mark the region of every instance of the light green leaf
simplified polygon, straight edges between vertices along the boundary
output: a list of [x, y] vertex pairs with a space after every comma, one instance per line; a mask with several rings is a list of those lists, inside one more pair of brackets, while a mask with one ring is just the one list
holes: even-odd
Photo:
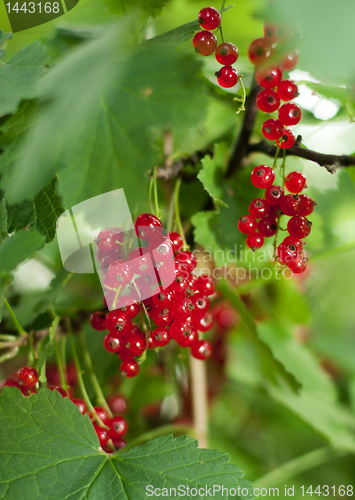
[[0, 28], [0, 47], [2, 47], [6, 41], [13, 38], [13, 37], [12, 33], [4, 33]]
[[145, 44], [166, 44], [179, 45], [187, 41], [192, 38], [195, 33], [200, 30], [200, 25], [197, 20], [196, 20], [164, 33], [146, 41]]
[[0, 116], [16, 112], [21, 100], [34, 98], [37, 94], [35, 88], [38, 78], [45, 72], [44, 65], [47, 59], [47, 50], [38, 40], [32, 44], [27, 46], [15, 55], [0, 68]]
[[0, 205], [0, 246], [3, 242], [3, 241], [7, 236], [8, 231], [7, 230], [7, 215], [6, 204], [5, 199], [2, 199]]
[[25, 227], [36, 229], [42, 234], [46, 235], [46, 242], [50, 242], [55, 238], [56, 224], [56, 220], [64, 211], [61, 206], [60, 199], [56, 193], [56, 178], [44, 188], [40, 192], [33, 200], [8, 208], [8, 232], [10, 233]]
[[[229, 457], [226, 453], [197, 448], [197, 441], [185, 435], [175, 439], [171, 436], [162, 437], [133, 448], [126, 452], [108, 455], [100, 449], [97, 436], [88, 415], [82, 416], [78, 408], [67, 398], [62, 398], [58, 392], [43, 389], [27, 398], [22, 395], [18, 389], [5, 387], [0, 396], [0, 437], [2, 445], [2, 466], [0, 470], [0, 492], [8, 500], [47, 498], [62, 500], [66, 498], [76, 499], [85, 498], [92, 500], [103, 498], [126, 500], [142, 500], [147, 498], [147, 486], [152, 484], [154, 488], [176, 488], [180, 485], [185, 488], [211, 487], [218, 485], [228, 488], [244, 488], [246, 494], [238, 495], [238, 499], [253, 498], [251, 484], [243, 478], [243, 471], [234, 465], [228, 463]], [[215, 499], [232, 498], [216, 492]], [[194, 498], [204, 498], [199, 494]]]
[[1, 323], [3, 317], [3, 313], [4, 299], [9, 285], [13, 279], [12, 275], [7, 274], [3, 274], [0, 278], [0, 321]]
[[198, 174], [198, 178], [201, 182], [208, 193], [213, 199], [215, 203], [227, 207], [229, 206], [222, 200], [226, 195], [224, 188], [223, 176], [225, 169], [227, 156], [229, 149], [227, 145], [219, 143], [215, 145], [213, 158], [207, 155], [201, 160], [203, 167]]
[[18, 153], [19, 160], [9, 169], [5, 170], [3, 182], [9, 202], [15, 204], [34, 197], [57, 173], [59, 178], [59, 191], [66, 207], [113, 189], [123, 188], [129, 202], [136, 207], [145, 191], [143, 179], [158, 159], [157, 152], [152, 146], [151, 133], [168, 129], [195, 127], [205, 115], [206, 99], [203, 81], [197, 77], [201, 65], [193, 57], [164, 46], [140, 46], [133, 51], [125, 48], [130, 38], [131, 23], [125, 18], [119, 25], [113, 27], [102, 37], [80, 46], [52, 70], [43, 80], [42, 97], [49, 103], [42, 109], [41, 120], [32, 130]]
[[36, 231], [21, 230], [5, 240], [3, 244], [0, 248], [0, 275], [3, 273], [9, 273], [15, 270], [19, 264], [20, 264], [25, 260], [31, 257], [38, 250], [44, 245], [45, 237]]

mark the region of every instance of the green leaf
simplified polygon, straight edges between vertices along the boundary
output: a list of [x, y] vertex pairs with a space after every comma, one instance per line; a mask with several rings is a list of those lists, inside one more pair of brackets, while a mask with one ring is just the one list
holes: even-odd
[[8, 236], [7, 225], [7, 215], [6, 204], [5, 199], [2, 199], [0, 205], [0, 247], [3, 242], [4, 239]]
[[197, 20], [196, 20], [164, 33], [146, 41], [145, 44], [149, 45], [152, 44], [165, 44], [179, 45], [187, 41], [192, 38], [195, 33], [201, 29], [200, 25]]
[[26, 259], [30, 258], [38, 250], [44, 245], [45, 237], [36, 231], [21, 230], [5, 240], [3, 244], [0, 248], [0, 275], [3, 273], [9, 273], [15, 270], [19, 264], [20, 264]]
[[152, 168], [158, 159], [157, 151], [152, 146], [152, 131], [160, 133], [167, 128], [195, 127], [205, 115], [206, 103], [204, 84], [198, 77], [201, 63], [190, 56], [164, 46], [140, 46], [133, 51], [125, 48], [130, 39], [131, 22], [125, 18], [120, 24], [110, 29], [104, 36], [80, 46], [43, 78], [42, 97], [47, 103], [42, 109], [41, 120], [31, 131], [18, 154], [19, 159], [11, 168], [5, 170], [3, 182], [9, 202], [15, 204], [34, 197], [57, 173], [59, 178], [59, 192], [66, 207], [113, 189], [123, 188], [129, 203], [136, 207], [144, 190], [145, 173]]
[[218, 284], [218, 288], [226, 299], [237, 309], [246, 328], [248, 334], [260, 353], [261, 359], [263, 365], [264, 373], [273, 384], [279, 382], [280, 377], [287, 382], [288, 386], [294, 391], [298, 391], [301, 386], [299, 382], [275, 356], [273, 352], [260, 336], [256, 324], [240, 298], [236, 290], [233, 290], [226, 280], [220, 280]]
[[108, 6], [111, 12], [116, 14], [124, 12], [127, 12], [128, 9], [135, 9], [139, 8], [146, 12], [150, 16], [154, 17], [158, 16], [161, 12], [163, 8], [168, 2], [168, 0], [105, 0], [105, 2]]
[[219, 143], [215, 145], [213, 158], [206, 156], [201, 160], [203, 167], [199, 173], [198, 178], [201, 182], [208, 193], [213, 199], [215, 203], [227, 207], [229, 206], [221, 199], [226, 196], [225, 195], [223, 179], [223, 174], [225, 169], [227, 156], [229, 149], [227, 145]]
[[36, 229], [42, 234], [46, 235], [46, 242], [50, 242], [54, 239], [56, 231], [56, 219], [65, 211], [61, 206], [60, 198], [56, 195], [56, 184], [57, 179], [54, 179], [44, 188], [40, 192], [33, 200], [8, 208], [8, 232], [10, 233], [25, 227]]
[[0, 278], [0, 322], [2, 321], [3, 313], [4, 299], [9, 285], [13, 279], [12, 275], [7, 274], [3, 274]]
[[39, 342], [37, 350], [38, 362], [37, 370], [39, 375], [39, 379], [41, 383], [47, 383], [46, 374], [46, 361], [49, 356], [54, 352], [56, 339], [55, 337], [59, 322], [60, 318], [57, 316], [54, 320], [52, 325], [49, 330], [49, 335], [46, 336]]
[[[62, 398], [58, 392], [43, 389], [27, 398], [22, 395], [18, 389], [5, 387], [0, 396], [0, 437], [2, 445], [2, 466], [0, 470], [0, 493], [8, 500], [43, 498], [61, 499], [66, 498], [86, 498], [94, 500], [100, 498], [138, 500], [147, 498], [147, 486], [151, 485], [155, 488], [187, 488], [212, 487], [216, 485], [232, 488], [244, 488], [247, 495], [238, 495], [238, 498], [253, 498], [251, 484], [243, 478], [243, 471], [236, 466], [228, 463], [229, 457], [226, 453], [197, 448], [197, 441], [186, 436], [176, 438], [165, 436], [135, 447], [123, 453], [107, 455], [99, 446], [98, 438], [87, 414], [82, 416], [78, 408], [67, 398]], [[218, 499], [227, 498], [217, 493], [214, 498]], [[199, 495], [194, 498], [204, 498]]]
[[0, 116], [7, 114], [14, 113], [17, 109], [21, 100], [34, 98], [37, 94], [35, 89], [35, 85], [40, 76], [45, 72], [44, 65], [47, 60], [47, 50], [38, 40], [32, 44], [27, 46], [15, 55], [0, 68]]
[[[12, 33], [4, 33], [0, 28], [0, 48], [4, 45], [6, 41], [13, 38], [13, 37]], [[1, 53], [0, 60], [3, 58], [6, 53], [5, 49], [0, 51]]]

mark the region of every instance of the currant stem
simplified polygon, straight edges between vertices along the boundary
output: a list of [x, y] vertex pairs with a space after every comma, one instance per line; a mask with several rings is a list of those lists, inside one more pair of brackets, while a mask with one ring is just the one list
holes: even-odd
[[183, 250], [185, 250], [189, 248], [189, 246], [187, 245], [180, 217], [179, 202], [179, 196], [181, 184], [181, 179], [180, 176], [177, 180], [175, 187], [174, 200], [175, 198], [175, 220], [177, 224], [179, 232], [183, 240]]
[[242, 74], [240, 77], [239, 75], [239, 82], [242, 89], [243, 95], [243, 96], [244, 97], [240, 98], [235, 97], [233, 100], [241, 102], [241, 104], [237, 111], [236, 110], [236, 114], [238, 114], [243, 111], [245, 111], [246, 92], [246, 90], [242, 80], [243, 76]]
[[60, 341], [56, 333], [55, 340], [55, 351], [56, 359], [60, 377], [61, 385], [64, 390], [67, 390], [68, 388], [65, 371], [63, 366], [63, 362], [59, 346]]
[[11, 349], [11, 350], [0, 356], [0, 364], [8, 360], [13, 358], [18, 354], [19, 348], [20, 347], [16, 346]]
[[83, 330], [81, 330], [79, 334], [79, 338], [82, 348], [82, 353], [85, 365], [86, 365], [90, 379], [96, 394], [97, 399], [99, 403], [107, 412], [110, 418], [112, 418], [112, 413], [107, 403], [100, 385], [98, 381], [97, 377], [94, 371], [92, 362], [90, 354], [87, 347], [87, 344]]
[[161, 217], [161, 213], [159, 209], [158, 200], [157, 181], [157, 176], [156, 178], [157, 172], [157, 167], [154, 167], [153, 172], [153, 180], [154, 200], [154, 205], [155, 213], [156, 217], [160, 219]]
[[273, 167], [273, 170], [276, 166], [277, 161], [280, 149], [280, 146], [277, 146], [275, 155], [273, 165], [272, 169]]
[[27, 338], [28, 336], [27, 332], [24, 330], [16, 316], [9, 303], [6, 298], [4, 298], [4, 302], [7, 309], [15, 325], [17, 330], [20, 335]]
[[197, 359], [190, 355], [190, 370], [191, 390], [192, 396], [193, 418], [194, 428], [197, 440], [198, 440], [200, 448], [208, 448], [207, 439], [207, 384], [206, 363]]

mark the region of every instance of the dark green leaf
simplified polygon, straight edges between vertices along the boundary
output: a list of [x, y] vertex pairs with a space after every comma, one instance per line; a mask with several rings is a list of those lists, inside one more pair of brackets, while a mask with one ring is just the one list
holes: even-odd
[[21, 100], [34, 98], [36, 95], [35, 85], [38, 79], [45, 71], [44, 66], [47, 59], [47, 50], [38, 40], [32, 44], [24, 48], [3, 65], [0, 69], [0, 116], [7, 114], [14, 113], [17, 109]]
[[125, 48], [129, 40], [131, 24], [126, 18], [121, 24], [111, 29], [102, 37], [79, 47], [47, 75], [43, 81], [42, 97], [49, 102], [43, 109], [40, 122], [34, 127], [18, 153], [20, 158], [11, 169], [6, 169], [3, 180], [9, 202], [15, 204], [34, 197], [57, 173], [59, 178], [59, 189], [65, 207], [110, 190], [123, 188], [129, 202], [135, 207], [144, 192], [143, 174], [153, 167], [157, 159], [157, 152], [152, 148], [150, 131], [196, 126], [205, 115], [206, 99], [202, 80], [197, 77], [201, 65], [192, 57], [164, 46], [140, 47], [133, 52]]
[[56, 193], [56, 178], [40, 191], [40, 193], [34, 199], [13, 207], [8, 207], [8, 232], [10, 233], [25, 227], [29, 227], [37, 230], [46, 236], [46, 242], [50, 242], [55, 238], [56, 224], [56, 220], [64, 211], [61, 206], [60, 199]]
[[7, 230], [7, 212], [5, 199], [2, 199], [0, 205], [0, 246], [2, 245], [3, 241], [7, 236], [8, 231]]
[[36, 231], [21, 230], [5, 240], [3, 244], [0, 248], [0, 274], [4, 273], [9, 273], [15, 270], [19, 264], [20, 264], [25, 260], [33, 256], [33, 254], [43, 246], [45, 240], [44, 236]]
[[[147, 486], [152, 484], [154, 488], [176, 488], [180, 485], [191, 488], [221, 486], [228, 488], [245, 488], [245, 493], [236, 498], [253, 498], [251, 484], [243, 478], [243, 471], [234, 465], [228, 463], [229, 457], [226, 453], [197, 448], [197, 440], [184, 436], [174, 439], [171, 435], [159, 438], [120, 454], [108, 455], [101, 450], [95, 431], [87, 415], [82, 416], [76, 406], [67, 398], [62, 398], [58, 392], [43, 389], [27, 398], [22, 395], [18, 389], [5, 387], [0, 396], [0, 435], [2, 446], [2, 466], [0, 470], [0, 492], [8, 500], [47, 498], [62, 500], [66, 498], [87, 498], [92, 500], [102, 498], [129, 500], [147, 499]], [[232, 497], [217, 493], [214, 498], [219, 499]], [[204, 498], [199, 494], [194, 498]]]
[[179, 45], [189, 40], [196, 32], [200, 30], [200, 26], [197, 20], [196, 20], [179, 27], [157, 36], [145, 42], [147, 44], [166, 44]]

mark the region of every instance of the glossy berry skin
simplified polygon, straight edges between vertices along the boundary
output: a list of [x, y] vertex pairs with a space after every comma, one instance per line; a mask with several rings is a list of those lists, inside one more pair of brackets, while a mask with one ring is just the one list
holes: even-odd
[[158, 286], [152, 293], [152, 297], [154, 304], [161, 308], [168, 307], [170, 306], [173, 300], [174, 296], [172, 292], [168, 290], [163, 288], [162, 286]]
[[263, 123], [262, 128], [262, 132], [265, 138], [271, 140], [276, 140], [280, 138], [283, 134], [284, 132], [284, 127], [280, 121], [276, 119], [268, 119]]
[[294, 99], [299, 95], [297, 86], [293, 81], [289, 80], [282, 80], [278, 85], [277, 89], [277, 93], [281, 101], [290, 101]]
[[273, 185], [266, 189], [265, 194], [265, 199], [272, 205], [280, 203], [284, 195], [284, 191], [282, 187], [277, 185]]
[[226, 65], [228, 66], [223, 66], [220, 70], [215, 73], [219, 85], [224, 88], [230, 88], [234, 86], [238, 82], [239, 76], [236, 70], [232, 66]]
[[246, 215], [242, 217], [241, 217], [238, 222], [238, 230], [244, 234], [249, 234], [255, 231], [255, 230], [257, 226], [257, 222], [255, 218], [250, 215]]
[[[103, 407], [99, 406], [95, 406], [94, 409], [98, 417], [99, 417], [103, 424], [107, 425], [109, 420], [109, 416], [107, 412]], [[89, 414], [90, 418], [93, 419], [93, 412], [90, 411]]]
[[249, 208], [249, 212], [252, 217], [256, 218], [260, 218], [264, 217], [268, 215], [270, 211], [270, 204], [265, 199], [261, 198], [256, 198], [250, 203]]
[[215, 285], [211, 276], [207, 275], [200, 275], [197, 279], [196, 286], [196, 290], [204, 295], [208, 296], [212, 295], [215, 291]]
[[196, 268], [197, 263], [195, 255], [192, 252], [188, 251], [179, 251], [175, 256], [175, 263], [180, 263], [181, 265], [185, 267], [187, 272], [190, 273]]
[[277, 222], [275, 218], [267, 216], [263, 218], [258, 222], [257, 229], [260, 234], [265, 237], [270, 237], [275, 235], [277, 230]]
[[108, 425], [109, 429], [108, 432], [110, 436], [115, 438], [122, 437], [128, 430], [128, 426], [127, 422], [123, 417], [119, 416], [115, 416], [108, 421]]
[[132, 325], [130, 321], [125, 312], [124, 312], [119, 309], [111, 311], [107, 314], [105, 322], [106, 322], [106, 327], [110, 333], [114, 333], [119, 332], [123, 335], [129, 332]]
[[110, 264], [108, 270], [108, 276], [111, 281], [117, 285], [115, 286], [121, 285], [129, 284], [132, 280], [134, 275], [134, 271], [132, 267], [126, 262], [120, 259]]
[[284, 149], [288, 149], [294, 146], [296, 140], [294, 135], [289, 129], [285, 129], [283, 134], [280, 138], [276, 140], [277, 145], [281, 148]]
[[259, 165], [254, 168], [251, 174], [251, 181], [254, 186], [261, 189], [265, 189], [273, 184], [275, 178], [275, 174], [272, 168], [265, 165]]
[[139, 238], [145, 241], [149, 241], [152, 236], [156, 235], [161, 234], [162, 230], [162, 224], [158, 218], [152, 214], [148, 213], [145, 213], [138, 216], [134, 224], [136, 233]]
[[198, 292], [193, 295], [192, 294], [191, 301], [194, 307], [193, 314], [196, 315], [204, 315], [207, 311], [209, 308], [210, 304], [210, 300], [204, 295]]
[[133, 359], [127, 359], [122, 361], [120, 368], [122, 376], [128, 377], [129, 378], [137, 376], [140, 370], [140, 369], [139, 365], [137, 361]]
[[287, 229], [290, 235], [300, 240], [307, 237], [310, 233], [312, 224], [306, 217], [300, 216], [294, 216], [289, 220], [287, 225]]
[[298, 274], [299, 274], [305, 271], [306, 269], [306, 260], [299, 256], [294, 260], [289, 263], [288, 266], [293, 273]]
[[255, 251], [263, 246], [264, 242], [264, 237], [260, 233], [254, 232], [252, 233], [247, 235], [246, 242], [247, 246], [253, 251]]
[[221, 64], [227, 66], [229, 66], [233, 64], [237, 61], [239, 53], [237, 48], [234, 44], [230, 43], [221, 43], [216, 49], [216, 51], [215, 56], [217, 61]]
[[106, 329], [105, 318], [106, 320], [106, 314], [102, 312], [94, 312], [90, 317], [90, 323], [93, 328], [98, 331], [102, 331]]
[[119, 237], [117, 231], [119, 230], [116, 228], [107, 228], [103, 230], [102, 230], [95, 239], [95, 242], [99, 250], [106, 252], [114, 250], [117, 246], [117, 242], [116, 241]]
[[124, 413], [127, 411], [128, 407], [128, 402], [125, 396], [121, 394], [113, 394], [108, 397], [108, 403], [112, 412], [115, 413]]
[[301, 202], [301, 209], [298, 215], [302, 216], [306, 216], [310, 215], [313, 211], [316, 204], [316, 202], [312, 200], [310, 196], [302, 194], [299, 195]]
[[148, 251], [153, 253], [152, 254], [155, 262], [164, 262], [172, 258], [174, 252], [172, 243], [169, 238], [163, 235], [158, 236], [153, 236], [150, 240], [148, 244]]
[[285, 182], [285, 186], [288, 191], [296, 194], [301, 192], [304, 188], [306, 184], [306, 176], [302, 173], [298, 171], [294, 171], [287, 175]]
[[268, 69], [261, 68], [257, 68], [255, 74], [255, 78], [258, 84], [262, 87], [266, 89], [271, 89], [278, 86], [281, 81], [282, 77], [282, 71], [278, 68], [266, 68]]
[[[191, 273], [187, 279], [188, 283], [188, 286], [185, 291], [185, 296], [190, 297], [192, 296], [197, 289], [197, 283], [198, 279], [196, 275], [192, 274]], [[214, 285], [212, 281], [211, 280], [211, 284], [214, 289]], [[208, 293], [209, 296], [212, 293]]]
[[280, 204], [280, 208], [282, 213], [287, 216], [293, 216], [298, 215], [301, 209], [302, 202], [297, 194], [294, 195], [290, 194], [289, 195], [285, 195], [281, 200]]
[[197, 340], [191, 347], [191, 353], [194, 358], [201, 360], [205, 360], [209, 358], [212, 354], [212, 347], [210, 343], [208, 341], [204, 340]]
[[298, 65], [299, 57], [298, 53], [296, 52], [290, 52], [282, 58], [280, 63], [279, 66], [282, 72], [283, 71], [291, 71]]
[[264, 62], [272, 53], [272, 49], [271, 42], [264, 38], [258, 38], [251, 42], [248, 49], [248, 55], [249, 59], [252, 64], [257, 65]]
[[285, 240], [278, 246], [277, 251], [277, 261], [282, 265], [287, 265], [292, 261], [296, 259], [300, 254], [300, 250], [299, 252], [298, 246], [291, 241], [285, 241]]
[[153, 312], [152, 317], [153, 320], [156, 325], [160, 327], [165, 327], [169, 325], [173, 320], [173, 316], [169, 309], [170, 308], [164, 308], [162, 309], [157, 309]]
[[154, 346], [159, 347], [163, 347], [168, 344], [171, 338], [171, 337], [168, 330], [164, 328], [158, 327], [153, 330], [151, 334], [151, 338], [154, 345]]
[[94, 428], [99, 439], [100, 445], [102, 447], [104, 447], [107, 443], [110, 437], [106, 429], [102, 428], [95, 424], [93, 424]]
[[214, 53], [217, 47], [217, 39], [214, 34], [208, 31], [200, 31], [195, 34], [193, 40], [193, 46], [196, 52], [203, 56], [208, 56]]
[[120, 310], [124, 312], [130, 320], [137, 316], [140, 311], [140, 305], [136, 303], [133, 302], [133, 300], [134, 299], [129, 296], [129, 299], [127, 299], [127, 302], [132, 302], [129, 305], [121, 307]]
[[293, 103], [284, 103], [280, 108], [278, 112], [278, 117], [281, 123], [285, 126], [291, 126], [295, 125], [300, 122], [301, 116], [301, 110], [298, 105], [297, 105]]
[[55, 391], [55, 390], [60, 393], [63, 398], [66, 397], [68, 397], [68, 393], [62, 388], [58, 386], [52, 385], [48, 387], [51, 391]]
[[266, 113], [271, 113], [275, 111], [279, 108], [280, 104], [280, 100], [276, 92], [270, 89], [265, 89], [257, 94], [256, 102], [258, 109]]
[[191, 347], [198, 339], [198, 333], [196, 329], [192, 327], [191, 332], [188, 336], [183, 336], [176, 339], [176, 340], [180, 346], [185, 347]]
[[132, 357], [139, 356], [146, 350], [146, 341], [145, 337], [143, 333], [135, 332], [137, 333], [132, 333], [126, 336], [125, 341], [125, 343], [124, 347], [130, 351], [132, 355]]
[[212, 315], [208, 312], [207, 312], [202, 316], [193, 316], [192, 324], [197, 330], [202, 332], [206, 332], [212, 328], [214, 321], [214, 319]]
[[174, 253], [178, 252], [182, 247], [183, 245], [183, 240], [180, 234], [176, 232], [170, 232], [168, 235], [173, 246]]
[[179, 319], [184, 320], [190, 316], [194, 310], [194, 306], [190, 298], [182, 296], [178, 296], [172, 301], [171, 308], [171, 312], [175, 318]]
[[283, 241], [282, 243], [285, 245], [289, 245], [291, 244], [295, 246], [297, 250], [298, 254], [300, 254], [301, 253], [303, 249], [303, 245], [301, 241], [297, 238], [291, 236], [287, 236]]
[[173, 339], [179, 342], [182, 338], [186, 338], [190, 336], [193, 330], [192, 326], [189, 322], [178, 320], [180, 319], [175, 319], [171, 325], [169, 331], [170, 334]]
[[219, 11], [213, 7], [206, 7], [202, 9], [201, 10], [198, 15], [198, 21], [201, 27], [206, 30], [213, 30], [219, 27], [219, 26], [221, 22], [221, 15]]
[[82, 415], [84, 415], [86, 412], [87, 414], [87, 406], [84, 400], [83, 400], [79, 398], [76, 398], [72, 399], [72, 401], [79, 409]]
[[29, 366], [25, 366], [25, 367], [20, 368], [17, 373], [18, 385], [21, 386], [28, 388], [29, 387], [34, 387], [36, 384], [38, 380], [38, 372], [33, 368]]

